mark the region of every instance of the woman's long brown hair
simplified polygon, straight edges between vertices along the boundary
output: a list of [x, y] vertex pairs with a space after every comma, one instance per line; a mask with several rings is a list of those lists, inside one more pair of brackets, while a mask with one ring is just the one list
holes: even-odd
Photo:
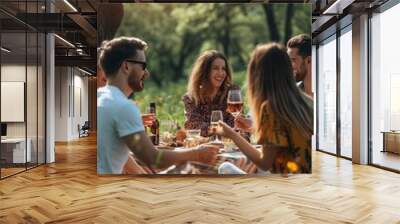
[[311, 137], [313, 130], [313, 103], [311, 98], [299, 90], [295, 82], [293, 71], [290, 59], [286, 52], [285, 46], [275, 43], [271, 43], [258, 46], [253, 52], [248, 67], [247, 75], [248, 89], [248, 95], [250, 106], [255, 123], [255, 133], [258, 141], [264, 136], [265, 128], [263, 124], [267, 110], [270, 109], [278, 123], [287, 127], [293, 127], [301, 131], [305, 137]]
[[209, 94], [212, 92], [211, 89], [212, 88], [209, 77], [212, 69], [212, 64], [215, 59], [220, 58], [225, 61], [226, 73], [226, 77], [219, 91], [221, 91], [220, 104], [226, 96], [229, 89], [232, 83], [232, 77], [231, 70], [227, 61], [226, 57], [221, 53], [215, 50], [209, 50], [202, 53], [197, 59], [192, 70], [190, 78], [188, 85], [188, 94], [194, 99], [196, 106], [200, 103], [206, 103], [211, 100]]

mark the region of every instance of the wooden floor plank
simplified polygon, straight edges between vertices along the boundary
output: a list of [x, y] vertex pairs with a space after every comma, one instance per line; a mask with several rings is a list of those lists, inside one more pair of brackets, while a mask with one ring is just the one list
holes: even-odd
[[225, 177], [221, 178], [207, 177], [159, 177], [155, 178], [124, 176], [97, 176], [96, 171], [96, 140], [94, 136], [65, 144], [56, 144], [56, 163], [40, 167], [0, 181], [0, 223], [179, 223], [400, 223], [400, 175], [369, 166], [356, 165], [347, 160], [340, 159], [320, 152], [313, 152], [313, 173], [309, 175], [297, 175], [286, 177], [275, 175], [264, 177]]

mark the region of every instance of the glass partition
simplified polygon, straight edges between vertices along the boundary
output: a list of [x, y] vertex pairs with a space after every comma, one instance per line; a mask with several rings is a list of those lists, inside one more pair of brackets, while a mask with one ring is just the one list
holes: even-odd
[[[44, 1], [36, 1], [32, 2], [22, 1], [9, 1], [0, 3], [0, 7], [7, 10], [14, 9], [16, 14], [7, 14], [0, 10], [0, 19], [9, 21], [6, 23], [0, 22], [0, 37], [1, 55], [0, 59], [1, 103], [0, 107], [1, 117], [2, 137], [0, 147], [0, 178], [4, 178], [11, 175], [21, 172], [45, 162], [45, 71], [44, 67], [46, 58], [45, 45], [45, 35], [34, 28], [20, 21], [16, 17], [21, 18], [25, 16], [25, 12], [32, 13], [39, 13], [43, 11]], [[9, 25], [9, 23], [15, 23], [15, 25]]]
[[6, 133], [2, 136], [1, 145], [2, 168], [1, 173], [3, 178], [7, 176], [26, 170], [26, 161], [30, 159], [31, 153], [25, 149], [27, 145], [26, 138], [26, 94], [27, 56], [27, 50], [26, 45], [27, 37], [26, 32], [2, 32], [1, 37], [1, 44], [2, 48], [1, 65], [1, 122], [6, 125]]

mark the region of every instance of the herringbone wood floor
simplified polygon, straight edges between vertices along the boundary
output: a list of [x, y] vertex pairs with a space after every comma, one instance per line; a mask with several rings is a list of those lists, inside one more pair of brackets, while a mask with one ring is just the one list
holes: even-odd
[[368, 166], [352, 165], [350, 161], [336, 158], [316, 151], [313, 155], [313, 175], [293, 175], [287, 178], [278, 176], [240, 178], [236, 177], [223, 178], [201, 177], [189, 177], [179, 178], [173, 177], [153, 178], [122, 176], [100, 177], [96, 175], [96, 142], [94, 137], [67, 144], [58, 144], [56, 150], [56, 163], [40, 167], [7, 179], [0, 181], [0, 223], [177, 223], [386, 223], [400, 223], [400, 175]]

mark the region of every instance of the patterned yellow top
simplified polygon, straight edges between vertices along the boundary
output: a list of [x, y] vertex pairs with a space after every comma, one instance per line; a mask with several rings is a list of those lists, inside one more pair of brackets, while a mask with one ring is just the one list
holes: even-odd
[[274, 173], [311, 173], [311, 136], [307, 137], [302, 135], [301, 131], [293, 127], [288, 127], [280, 124], [273, 113], [270, 107], [267, 108], [264, 115], [262, 121], [263, 136], [260, 137], [259, 144], [263, 145], [263, 151], [265, 155], [268, 155], [268, 148], [272, 147], [280, 149], [275, 159], [273, 167], [270, 171]]

